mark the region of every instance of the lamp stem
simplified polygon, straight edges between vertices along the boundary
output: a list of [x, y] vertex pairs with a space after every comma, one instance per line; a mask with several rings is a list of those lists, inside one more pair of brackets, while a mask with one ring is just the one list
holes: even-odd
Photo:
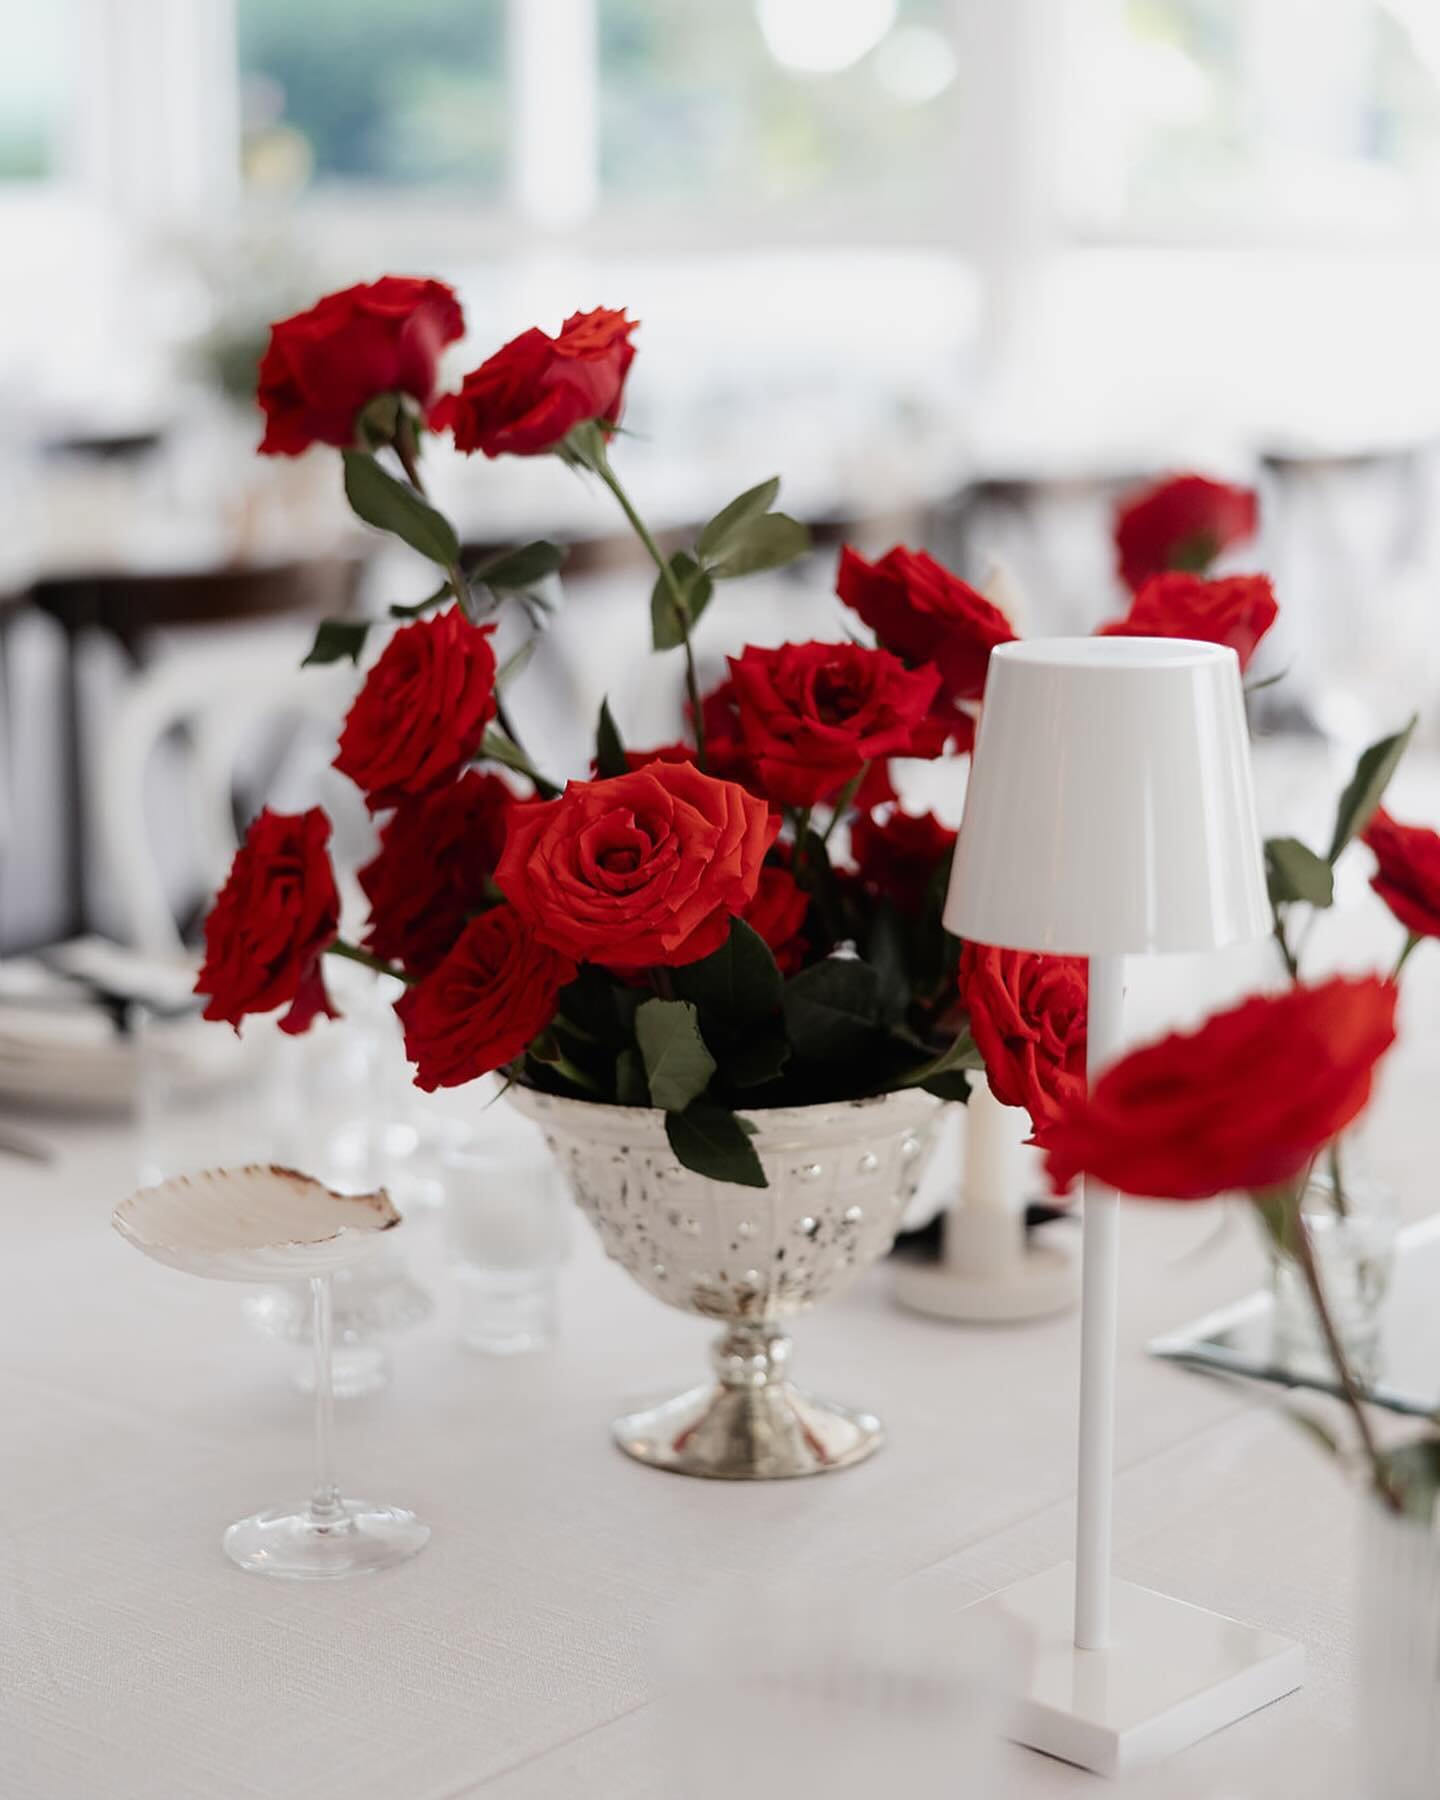
[[[1080, 1649], [1103, 1649], [1109, 1646], [1115, 1434], [1116, 1344], [1118, 1296], [1118, 1197], [1115, 1189], [1087, 1177], [1084, 1183], [1075, 1620], [1075, 1644]], [[1120, 1052], [1124, 985], [1123, 956], [1091, 956], [1089, 963], [1087, 1074], [1091, 1087]]]

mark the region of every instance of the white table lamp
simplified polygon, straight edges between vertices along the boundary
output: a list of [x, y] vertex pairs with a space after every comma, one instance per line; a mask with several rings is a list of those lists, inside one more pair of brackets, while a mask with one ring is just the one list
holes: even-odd
[[[1178, 639], [1098, 638], [1036, 640], [1003, 645], [994, 651], [945, 915], [950, 931], [988, 945], [1089, 957], [1088, 1073], [1092, 1083], [1120, 1050], [1125, 955], [1217, 949], [1262, 937], [1270, 929], [1238, 661], [1230, 649]], [[976, 1617], [997, 1610], [1023, 1622], [1035, 1642], [1035, 1669], [1014, 1721], [1014, 1735], [1037, 1748], [1107, 1774], [1160, 1758], [1295, 1688], [1303, 1667], [1297, 1645], [1111, 1577], [1111, 1528], [1113, 1492], [1118, 1199], [1114, 1190], [1087, 1178], [1084, 1195], [1077, 1539], [1074, 1572], [1065, 1564], [977, 1604]]]

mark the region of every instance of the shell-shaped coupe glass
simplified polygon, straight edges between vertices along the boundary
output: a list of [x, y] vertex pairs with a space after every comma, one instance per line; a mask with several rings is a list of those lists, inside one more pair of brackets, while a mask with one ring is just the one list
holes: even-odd
[[181, 1272], [211, 1279], [256, 1282], [301, 1278], [311, 1281], [314, 1320], [316, 1476], [307, 1505], [268, 1510], [237, 1522], [223, 1535], [225, 1552], [246, 1571], [296, 1579], [330, 1579], [386, 1568], [415, 1554], [429, 1540], [429, 1529], [407, 1510], [341, 1497], [333, 1476], [333, 1274], [365, 1256], [402, 1220], [385, 1192], [346, 1196], [292, 1169], [255, 1165], [177, 1177], [132, 1195], [115, 1209], [112, 1221], [120, 1235], [149, 1257]]
[[369, 1254], [381, 1233], [400, 1225], [400, 1215], [384, 1192], [359, 1195], [339, 1194], [311, 1177], [280, 1167], [252, 1165], [241, 1168], [178, 1176], [133, 1194], [115, 1209], [113, 1223], [123, 1238], [150, 1257], [182, 1272], [211, 1279], [260, 1282], [327, 1276]]

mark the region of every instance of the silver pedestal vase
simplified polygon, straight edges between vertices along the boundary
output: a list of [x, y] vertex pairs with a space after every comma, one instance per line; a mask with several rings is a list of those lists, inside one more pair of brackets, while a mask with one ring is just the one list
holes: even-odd
[[577, 1201], [594, 1226], [606, 1252], [659, 1300], [726, 1325], [713, 1350], [714, 1379], [660, 1405], [616, 1420], [613, 1433], [621, 1449], [641, 1462], [675, 1472], [718, 1479], [779, 1479], [821, 1473], [858, 1463], [881, 1445], [884, 1430], [873, 1415], [808, 1397], [788, 1379], [790, 1343], [780, 1323], [849, 1287], [866, 1267], [886, 1252], [924, 1170], [941, 1103], [916, 1088], [858, 1101], [743, 1113], [755, 1130], [752, 1141], [769, 1183], [764, 1190], [711, 1180], [682, 1167], [667, 1144], [662, 1111], [589, 1103], [512, 1086], [508, 1098], [541, 1126]]

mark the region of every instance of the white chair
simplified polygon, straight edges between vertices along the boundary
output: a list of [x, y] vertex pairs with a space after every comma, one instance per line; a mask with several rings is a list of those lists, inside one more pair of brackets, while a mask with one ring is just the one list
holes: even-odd
[[288, 718], [315, 719], [336, 735], [359, 676], [349, 664], [299, 670], [290, 644], [260, 650], [217, 643], [180, 652], [135, 676], [124, 693], [107, 736], [96, 780], [100, 845], [123, 939], [138, 950], [163, 953], [181, 947], [181, 934], [167, 894], [162, 862], [146, 814], [147, 775], [159, 744], [179, 727], [185, 727], [190, 751], [184, 771], [185, 801], [174, 828], [188, 832], [196, 869], [208, 892], [222, 883], [237, 844], [233, 805], [236, 773], [260, 726]]

